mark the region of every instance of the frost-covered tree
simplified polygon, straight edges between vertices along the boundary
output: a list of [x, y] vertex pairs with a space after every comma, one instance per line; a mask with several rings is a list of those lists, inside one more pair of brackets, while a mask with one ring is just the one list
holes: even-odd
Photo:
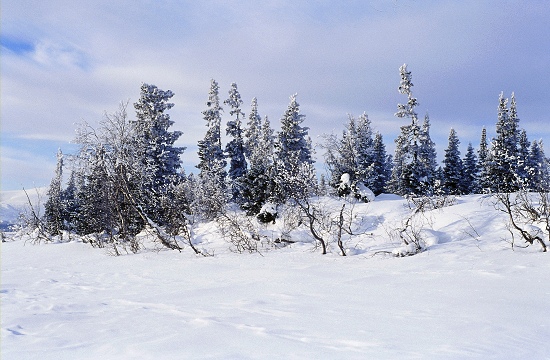
[[141, 162], [140, 173], [141, 190], [138, 198], [142, 198], [144, 210], [149, 217], [159, 223], [164, 224], [163, 214], [164, 212], [160, 205], [159, 200], [161, 196], [166, 196], [168, 188], [180, 181], [178, 174], [181, 165], [180, 156], [185, 149], [174, 145], [182, 134], [180, 131], [170, 131], [169, 129], [174, 123], [166, 112], [174, 106], [170, 101], [174, 94], [171, 90], [164, 91], [153, 85], [143, 83], [141, 87], [140, 99], [133, 105], [136, 111], [136, 119], [133, 124], [135, 133], [134, 133], [137, 152]]
[[369, 170], [369, 177], [366, 184], [373, 192], [376, 196], [386, 191], [386, 184], [391, 175], [391, 170], [389, 167], [388, 157], [387, 157], [385, 144], [383, 142], [383, 137], [378, 131], [375, 135], [373, 143], [373, 161]]
[[531, 143], [528, 139], [526, 131], [524, 129], [520, 131], [518, 142], [518, 152], [517, 175], [517, 179], [520, 183], [522, 187], [526, 186], [529, 182], [528, 166]]
[[[417, 99], [413, 97], [412, 90], [412, 78], [411, 73], [407, 70], [407, 66], [405, 63], [400, 69], [401, 81], [398, 89], [401, 94], [407, 95], [407, 104], [398, 104], [398, 110], [395, 115], [400, 118], [410, 118], [412, 123], [401, 127], [401, 133], [395, 141], [396, 145], [393, 168], [389, 186], [391, 192], [401, 195], [425, 195], [429, 193], [430, 185], [429, 180], [426, 176], [426, 170], [424, 162], [421, 158], [421, 151], [423, 140], [422, 130], [418, 123], [418, 118], [415, 108], [418, 104]], [[427, 145], [427, 140], [424, 135], [424, 141]]]
[[244, 132], [244, 144], [245, 154], [249, 164], [251, 168], [258, 163], [262, 162], [261, 156], [261, 152], [259, 148], [259, 142], [261, 137], [262, 127], [262, 120], [260, 114], [259, 116], [257, 98], [253, 98], [251, 104], [251, 109], [248, 118], [247, 126]]
[[219, 88], [218, 84], [215, 80], [211, 80], [211, 85], [207, 102], [207, 108], [203, 113], [203, 117], [207, 125], [207, 131], [203, 140], [198, 141], [198, 149], [199, 163], [197, 167], [200, 171], [199, 175], [197, 192], [195, 199], [194, 209], [206, 218], [212, 218], [218, 215], [223, 209], [227, 201], [226, 196], [226, 187], [225, 180], [227, 175], [225, 169], [226, 163], [224, 154], [222, 149], [220, 129], [221, 125], [221, 114], [222, 110], [219, 99]]
[[237, 88], [237, 84], [232, 82], [229, 92], [229, 98], [223, 102], [230, 107], [229, 114], [235, 118], [227, 122], [226, 133], [231, 139], [226, 146], [225, 152], [230, 161], [230, 165], [228, 173], [231, 188], [232, 200], [238, 203], [242, 203], [241, 194], [242, 190], [239, 181], [247, 173], [247, 165], [245, 157], [245, 150], [241, 120], [245, 115], [240, 108], [243, 102]]
[[358, 181], [362, 182], [365, 186], [369, 186], [371, 176], [372, 178], [371, 170], [374, 160], [374, 145], [373, 132], [371, 122], [366, 113], [364, 113], [357, 119], [356, 133], [354, 141], [356, 149], [356, 170]]
[[487, 192], [490, 187], [490, 182], [488, 170], [488, 163], [489, 149], [488, 145], [486, 128], [484, 127], [482, 130], [479, 149], [478, 150], [478, 171], [479, 177], [478, 184], [480, 192]]
[[300, 126], [306, 116], [300, 113], [299, 105], [296, 99], [297, 95], [295, 94], [290, 97], [290, 103], [281, 120], [281, 130], [279, 131], [275, 145], [275, 180], [276, 184], [274, 198], [279, 204], [291, 199], [299, 200], [307, 197], [315, 191], [315, 185], [316, 179], [313, 164], [311, 141], [308, 137], [308, 128]]
[[449, 135], [448, 142], [448, 146], [445, 152], [443, 172], [443, 189], [445, 193], [456, 195], [464, 193], [464, 185], [463, 181], [464, 175], [464, 167], [460, 156], [459, 145], [460, 142], [455, 130], [451, 128]]
[[57, 162], [55, 174], [51, 182], [47, 192], [47, 200], [44, 205], [44, 219], [45, 227], [49, 234], [54, 235], [61, 235], [65, 229], [63, 220], [64, 214], [64, 210], [62, 202], [62, 185], [63, 161], [63, 154], [61, 150], [58, 150], [57, 157]]
[[530, 151], [526, 168], [529, 176], [528, 189], [532, 191], [550, 191], [550, 161], [545, 157], [542, 140], [536, 141], [535, 139], [531, 144]]
[[418, 159], [422, 167], [421, 177], [421, 181], [423, 188], [423, 194], [428, 195], [432, 194], [434, 183], [436, 170], [438, 166], [437, 161], [437, 157], [435, 147], [435, 143], [431, 140], [430, 131], [430, 124], [429, 115], [426, 113], [421, 130], [419, 142], [420, 142]]
[[464, 172], [463, 177], [464, 193], [468, 194], [479, 193], [479, 188], [478, 165], [477, 158], [475, 151], [471, 143], [469, 143], [467, 149], [466, 153], [463, 160]]
[[272, 194], [274, 186], [274, 176], [273, 159], [274, 139], [273, 132], [267, 115], [264, 119], [263, 124], [258, 113], [257, 104], [255, 97], [252, 102], [248, 125], [245, 134], [247, 151], [250, 167], [246, 175], [242, 178], [240, 183], [242, 187], [242, 199], [241, 208], [246, 211], [248, 215], [255, 215], [259, 213], [263, 205], [268, 202]]
[[486, 161], [489, 189], [493, 192], [515, 192], [518, 188], [517, 174], [518, 172], [518, 121], [517, 112], [515, 109], [515, 99], [513, 96], [513, 101], [512, 112], [508, 107], [508, 98], [507, 100], [501, 92], [499, 99], [498, 114], [498, 120], [496, 126], [496, 136], [491, 143], [490, 150]]

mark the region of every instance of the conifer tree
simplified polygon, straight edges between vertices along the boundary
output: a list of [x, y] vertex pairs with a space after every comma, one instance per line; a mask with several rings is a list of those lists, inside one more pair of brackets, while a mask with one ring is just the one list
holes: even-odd
[[392, 172], [390, 183], [390, 190], [399, 195], [424, 195], [426, 187], [425, 179], [423, 175], [424, 171], [424, 167], [419, 159], [421, 130], [418, 121], [417, 114], [414, 109], [418, 104], [417, 99], [412, 96], [412, 78], [411, 73], [407, 70], [407, 66], [405, 63], [400, 69], [401, 80], [399, 88], [399, 93], [407, 95], [407, 104], [398, 104], [398, 110], [395, 115], [400, 118], [410, 118], [412, 123], [401, 127], [401, 133], [395, 141], [396, 147]]
[[232, 138], [226, 146], [226, 152], [227, 156], [230, 160], [230, 165], [228, 175], [231, 187], [232, 200], [238, 203], [242, 203], [241, 194], [241, 185], [239, 184], [240, 180], [247, 172], [247, 165], [245, 157], [245, 150], [243, 136], [243, 132], [240, 119], [245, 117], [240, 107], [243, 103], [239, 94], [236, 83], [232, 83], [229, 92], [229, 98], [223, 102], [230, 107], [229, 115], [234, 116], [234, 120], [227, 121], [227, 125], [226, 134]]
[[141, 87], [140, 99], [134, 104], [136, 111], [136, 119], [134, 123], [135, 141], [137, 148], [137, 155], [141, 158], [140, 174], [141, 190], [136, 198], [141, 200], [145, 213], [152, 219], [162, 225], [167, 221], [164, 217], [164, 212], [160, 205], [159, 200], [161, 196], [166, 196], [168, 189], [180, 180], [178, 172], [181, 166], [180, 156], [186, 148], [174, 146], [174, 144], [182, 134], [180, 131], [168, 131], [174, 123], [166, 112], [175, 105], [168, 101], [175, 95], [170, 90], [164, 91], [155, 86], [144, 83]]
[[437, 158], [435, 147], [435, 143], [431, 140], [430, 131], [430, 124], [429, 115], [426, 113], [420, 133], [420, 137], [419, 142], [420, 142], [418, 159], [422, 168], [420, 176], [422, 189], [422, 193], [425, 195], [433, 194], [433, 189], [437, 164]]
[[356, 149], [356, 162], [355, 169], [357, 181], [362, 183], [366, 186], [369, 187], [371, 176], [372, 178], [371, 170], [374, 160], [374, 143], [371, 122], [366, 113], [363, 113], [357, 120], [356, 132], [354, 141], [354, 145]]
[[538, 141], [534, 140], [531, 145], [528, 161], [526, 168], [529, 178], [528, 185], [528, 189], [532, 191], [550, 191], [550, 161], [545, 157], [542, 140]]
[[464, 190], [463, 188], [465, 194], [479, 193], [478, 165], [477, 158], [473, 146], [469, 142], [466, 153], [463, 160], [464, 170], [463, 180]]
[[531, 144], [528, 138], [525, 130], [521, 130], [519, 135], [518, 146], [517, 179], [522, 187], [528, 186], [529, 180], [528, 166], [529, 160], [529, 156]]
[[308, 136], [308, 128], [300, 126], [306, 116], [300, 113], [299, 105], [296, 99], [297, 95], [295, 94], [290, 97], [290, 103], [281, 120], [281, 130], [279, 131], [275, 145], [275, 152], [276, 160], [275, 167], [276, 175], [275, 179], [276, 183], [275, 193], [274, 195], [276, 202], [283, 203], [290, 199], [299, 200], [307, 197], [315, 191], [315, 175], [313, 165], [311, 142]]
[[251, 104], [251, 110], [248, 117], [247, 127], [244, 132], [244, 144], [245, 154], [251, 168], [263, 160], [260, 158], [261, 154], [259, 147], [259, 142], [262, 135], [262, 120], [259, 114], [258, 109], [258, 103], [256, 98], [253, 98]]
[[488, 164], [489, 149], [487, 139], [487, 134], [485, 126], [482, 131], [478, 153], [478, 172], [479, 176], [478, 183], [479, 188], [478, 191], [483, 193], [489, 191], [490, 187], [489, 171]]
[[274, 186], [273, 163], [273, 149], [274, 145], [273, 130], [270, 125], [269, 118], [265, 116], [263, 124], [258, 113], [257, 105], [257, 101], [254, 97], [251, 107], [252, 107], [248, 122], [249, 126], [246, 131], [247, 150], [250, 166], [249, 170], [240, 182], [242, 187], [242, 199], [241, 208], [246, 211], [248, 215], [257, 215], [260, 211], [263, 205], [268, 202], [272, 194]]
[[515, 97], [513, 100], [512, 113], [508, 108], [508, 99], [505, 98], [502, 92], [499, 99], [498, 114], [498, 120], [496, 126], [497, 137], [493, 139], [488, 157], [486, 162], [488, 175], [489, 187], [492, 192], [515, 192], [518, 188], [517, 174], [518, 172], [518, 130], [517, 126], [519, 121], [515, 107]]
[[221, 113], [222, 109], [219, 102], [219, 88], [218, 84], [215, 80], [211, 80], [211, 85], [208, 100], [206, 104], [208, 109], [202, 112], [208, 128], [204, 139], [198, 142], [198, 149], [199, 163], [196, 167], [200, 170], [198, 182], [198, 187], [193, 208], [206, 218], [213, 218], [219, 214], [223, 209], [227, 201], [225, 192], [226, 188], [225, 180], [227, 175], [225, 169], [226, 164], [225, 157], [222, 150], [220, 129], [221, 125]]
[[385, 146], [382, 135], [378, 132], [377, 132], [374, 138], [373, 145], [373, 161], [370, 168], [368, 181], [366, 185], [372, 190], [375, 195], [378, 195], [386, 191], [386, 184], [391, 175], [391, 171], [388, 166], [388, 160]]
[[63, 220], [64, 214], [64, 210], [62, 202], [62, 184], [63, 162], [63, 153], [59, 148], [57, 155], [57, 162], [55, 174], [51, 182], [47, 192], [47, 200], [44, 205], [44, 221], [46, 229], [50, 235], [61, 235], [65, 229]]
[[464, 169], [462, 161], [460, 157], [460, 152], [458, 147], [460, 142], [454, 129], [450, 129], [448, 146], [445, 152], [443, 172], [443, 191], [448, 194], [458, 195], [464, 193], [464, 186], [463, 181], [464, 173]]

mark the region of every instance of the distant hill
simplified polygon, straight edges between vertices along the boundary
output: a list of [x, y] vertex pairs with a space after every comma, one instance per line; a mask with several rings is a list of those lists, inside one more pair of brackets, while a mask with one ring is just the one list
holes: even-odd
[[20, 214], [29, 210], [29, 204], [28, 197], [34, 206], [39, 209], [41, 214], [43, 211], [43, 205], [46, 198], [46, 194], [47, 188], [42, 187], [40, 188], [36, 188], [24, 190], [0, 191], [0, 229], [5, 230], [11, 225], [15, 224]]

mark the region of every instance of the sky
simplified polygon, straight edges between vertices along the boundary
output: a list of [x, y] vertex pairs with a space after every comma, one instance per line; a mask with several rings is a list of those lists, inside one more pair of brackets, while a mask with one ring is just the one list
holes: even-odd
[[[205, 109], [211, 78], [219, 82], [221, 100], [226, 99], [232, 82], [237, 83], [247, 115], [252, 97], [257, 97], [260, 115], [268, 117], [276, 131], [292, 94], [297, 93], [301, 111], [315, 144], [323, 143], [323, 134], [341, 133], [349, 115], [367, 113], [375, 130], [380, 132], [391, 154], [399, 128], [409, 121], [395, 117], [397, 104], [407, 100], [398, 91], [400, 66], [406, 62], [413, 79], [413, 94], [420, 104], [417, 110], [421, 118], [428, 111], [432, 125], [431, 134], [441, 161], [451, 127], [457, 131], [463, 155], [469, 142], [478, 147], [482, 128], [486, 126], [489, 137], [494, 136], [499, 94], [509, 97], [515, 91], [521, 127], [526, 130], [530, 140], [541, 139], [546, 143], [546, 154], [550, 155], [550, 87], [547, 82], [550, 77], [550, 1], [487, 1], [475, 0], [453, 1], [374, 0], [352, 1], [269, 0], [263, 1], [207, 1], [133, 0], [76, 2], [71, 0], [30, 1], [26, 0], [2, 0], [0, 36], [1, 190], [10, 190], [48, 185], [54, 173], [57, 149], [67, 153], [75, 152], [78, 146], [72, 142], [78, 122], [97, 126], [106, 112], [114, 113], [122, 101], [137, 102], [142, 81], [175, 92], [169, 113], [174, 123], [172, 129], [184, 132], [177, 145], [188, 147], [181, 158], [187, 173], [192, 172], [197, 162], [196, 145], [207, 130], [201, 112]], [[317, 161], [322, 172], [322, 149], [317, 149]], [[221, 121], [230, 120], [227, 111]]]

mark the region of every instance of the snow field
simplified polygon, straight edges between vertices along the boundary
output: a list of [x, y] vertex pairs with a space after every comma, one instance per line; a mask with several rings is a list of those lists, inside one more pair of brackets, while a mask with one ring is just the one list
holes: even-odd
[[340, 257], [334, 245], [328, 255], [322, 256], [307, 239], [282, 249], [253, 254], [236, 254], [228, 251], [228, 246], [208, 224], [196, 229], [197, 239], [204, 248], [214, 250], [216, 255], [208, 258], [195, 257], [189, 248], [182, 253], [171, 251], [145, 251], [136, 255], [108, 256], [105, 251], [77, 241], [34, 246], [21, 240], [2, 243], [2, 312], [2, 359], [281, 359], [466, 359], [548, 359], [550, 352], [550, 322], [547, 312], [550, 307], [549, 258], [535, 247], [513, 251], [504, 239], [506, 232], [503, 217], [479, 197], [463, 197], [453, 206], [428, 212], [430, 227], [424, 230], [431, 245], [426, 252], [410, 257], [397, 258], [382, 254], [372, 255], [379, 250], [391, 250], [400, 245], [387, 237], [387, 229], [407, 211], [404, 201], [389, 196], [361, 206], [362, 228], [370, 233], [345, 243], [357, 256]]

